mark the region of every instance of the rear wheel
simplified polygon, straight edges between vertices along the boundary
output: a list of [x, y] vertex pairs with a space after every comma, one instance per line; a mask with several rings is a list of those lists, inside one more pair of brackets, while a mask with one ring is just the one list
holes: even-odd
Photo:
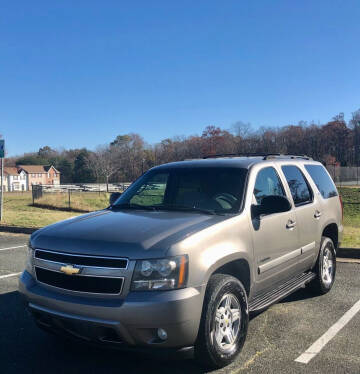
[[335, 247], [333, 242], [330, 238], [326, 237], [322, 237], [321, 246], [317, 262], [314, 269], [316, 277], [309, 285], [312, 290], [313, 291], [318, 294], [325, 294], [330, 291], [333, 285], [335, 280], [336, 270], [336, 254]]
[[225, 366], [232, 362], [241, 350], [245, 341], [248, 327], [248, 309], [246, 292], [240, 281], [232, 276], [220, 274], [215, 274], [210, 279], [205, 296], [201, 321], [197, 340], [195, 344], [195, 358], [207, 367], [216, 368], [220, 368]]

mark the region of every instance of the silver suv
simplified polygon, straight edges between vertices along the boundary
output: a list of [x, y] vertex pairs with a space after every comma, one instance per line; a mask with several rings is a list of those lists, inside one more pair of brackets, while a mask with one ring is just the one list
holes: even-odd
[[224, 157], [171, 163], [152, 168], [137, 180], [120, 196], [112, 195], [110, 206], [106, 209], [63, 221], [37, 231], [31, 236], [26, 269], [21, 275], [19, 288], [38, 325], [47, 331], [74, 337], [88, 342], [123, 348], [183, 349], [194, 347], [195, 358], [209, 367], [222, 367], [230, 363], [241, 350], [246, 337], [250, 312], [260, 311], [306, 285], [319, 294], [327, 293], [334, 283], [336, 267], [336, 251], [342, 236], [342, 204], [335, 186], [326, 170], [321, 164], [306, 157], [273, 155], [264, 155], [253, 157]]

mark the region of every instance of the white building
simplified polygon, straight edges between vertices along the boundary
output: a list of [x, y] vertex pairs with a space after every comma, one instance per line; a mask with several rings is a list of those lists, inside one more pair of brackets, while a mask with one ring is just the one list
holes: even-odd
[[4, 170], [4, 179], [5, 191], [26, 191], [28, 183], [27, 178], [28, 178], [27, 173], [23, 170], [19, 170], [15, 167], [5, 167]]
[[[7, 177], [8, 176], [4, 175], [3, 190], [3, 191], [7, 191]], [[1, 173], [0, 175], [0, 190], [1, 188]]]

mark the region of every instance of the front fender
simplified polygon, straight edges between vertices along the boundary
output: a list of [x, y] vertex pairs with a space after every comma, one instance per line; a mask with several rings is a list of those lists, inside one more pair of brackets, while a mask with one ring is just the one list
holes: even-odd
[[209, 249], [202, 254], [202, 263], [204, 267], [203, 270], [204, 270], [203, 274], [202, 279], [199, 280], [201, 285], [206, 285], [208, 282], [212, 274], [213, 274], [220, 268], [230, 263], [238, 260], [242, 260], [246, 261], [249, 267], [250, 277], [250, 283], [252, 283], [253, 275], [253, 271], [251, 265], [251, 260], [249, 255], [247, 251], [231, 250], [222, 250], [221, 256], [215, 254], [216, 249]]
[[253, 245], [248, 222], [245, 214], [227, 219], [217, 224], [200, 231], [188, 237], [173, 247], [169, 254], [173, 255], [188, 254], [189, 258], [189, 272], [188, 285], [192, 287], [201, 287], [207, 284], [210, 277], [216, 270], [232, 261], [241, 260], [247, 261], [250, 269], [250, 283], [252, 283], [253, 277]]

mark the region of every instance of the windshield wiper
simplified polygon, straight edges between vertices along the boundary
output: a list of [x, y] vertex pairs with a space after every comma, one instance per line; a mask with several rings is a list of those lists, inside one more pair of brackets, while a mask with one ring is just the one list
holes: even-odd
[[155, 208], [163, 210], [183, 211], [191, 211], [198, 212], [211, 215], [215, 215], [217, 213], [213, 210], [205, 209], [204, 208], [192, 207], [180, 205], [162, 205]]
[[149, 210], [153, 211], [157, 210], [157, 207], [151, 205], [149, 206], [139, 204], [131, 203], [122, 203], [124, 204], [120, 204], [112, 205], [111, 208], [114, 209], [125, 209], [144, 210]]

